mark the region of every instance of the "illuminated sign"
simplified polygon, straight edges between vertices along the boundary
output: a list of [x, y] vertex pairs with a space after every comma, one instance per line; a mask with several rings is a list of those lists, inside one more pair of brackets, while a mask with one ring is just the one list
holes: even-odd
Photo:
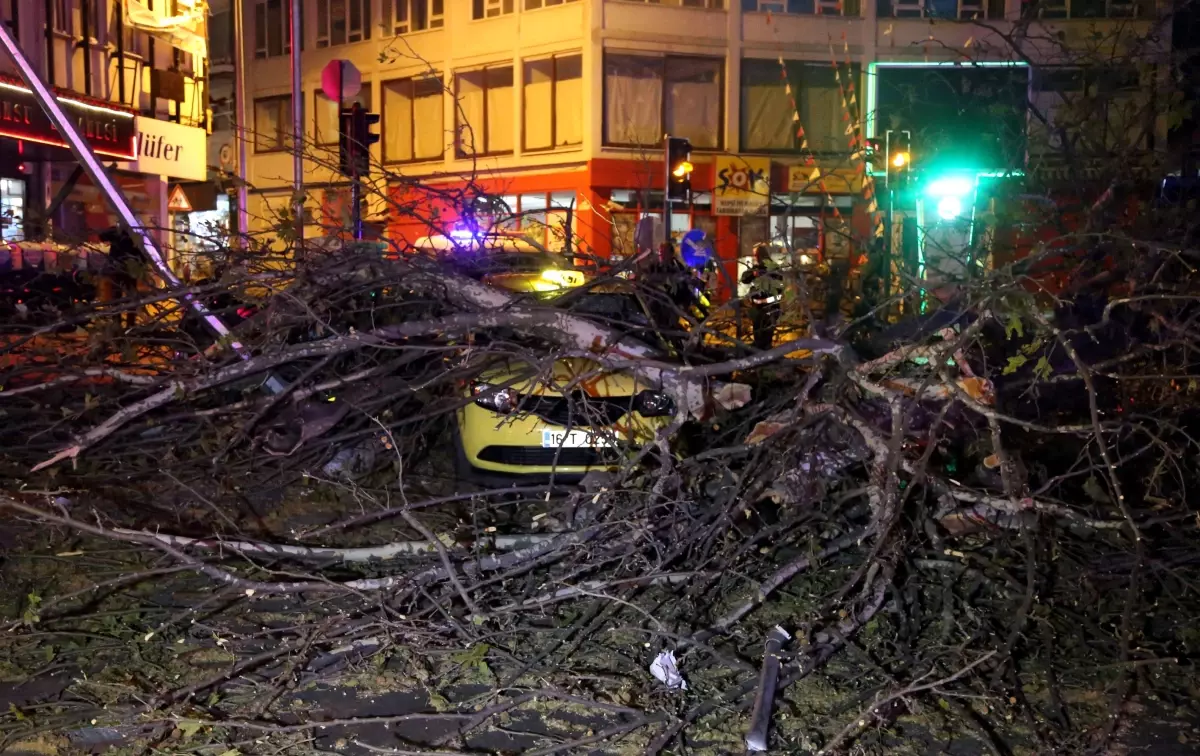
[[[129, 160], [136, 155], [137, 138], [136, 117], [134, 113], [87, 102], [56, 94], [56, 98], [65, 113], [74, 120], [82, 136], [98, 155]], [[40, 106], [31, 89], [0, 80], [0, 136], [70, 149], [69, 145]]]
[[719, 155], [715, 162], [716, 184], [714, 188], [713, 212], [717, 215], [751, 215], [765, 210], [769, 200], [770, 160], [766, 158], [743, 157], [732, 155]]

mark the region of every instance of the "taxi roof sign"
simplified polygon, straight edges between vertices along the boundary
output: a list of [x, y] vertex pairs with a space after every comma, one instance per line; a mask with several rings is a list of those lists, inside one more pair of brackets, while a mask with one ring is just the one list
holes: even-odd
[[182, 186], [177, 184], [170, 193], [166, 209], [170, 212], [192, 212], [192, 206]]

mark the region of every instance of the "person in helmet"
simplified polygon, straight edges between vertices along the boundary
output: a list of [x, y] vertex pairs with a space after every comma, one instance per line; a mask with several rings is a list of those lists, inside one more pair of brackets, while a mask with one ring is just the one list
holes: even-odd
[[771, 257], [769, 244], [761, 243], [754, 247], [754, 265], [745, 271], [741, 278], [741, 282], [750, 287], [748, 298], [750, 305], [753, 333], [753, 346], [759, 350], [766, 350], [772, 348], [775, 329], [779, 318], [781, 301], [784, 285], [783, 277], [776, 262]]

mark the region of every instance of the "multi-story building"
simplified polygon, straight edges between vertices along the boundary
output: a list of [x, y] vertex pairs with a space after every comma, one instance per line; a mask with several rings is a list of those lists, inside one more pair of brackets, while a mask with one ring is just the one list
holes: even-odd
[[[344, 228], [345, 181], [336, 174], [337, 106], [321, 93], [321, 71], [332, 59], [348, 59], [361, 71], [364, 84], [356, 100], [381, 115], [381, 142], [373, 148], [372, 214], [383, 214], [389, 239], [404, 240], [453, 226], [462, 200], [481, 192], [501, 200], [513, 217], [505, 223], [550, 241], [563, 225], [599, 256], [630, 254], [638, 217], [663, 212], [663, 134], [685, 136], [694, 147], [693, 201], [672, 211], [672, 231], [703, 228], [723, 260], [747, 256], [755, 243], [773, 236], [836, 259], [872, 235], [872, 184], [864, 190], [860, 148], [866, 138], [911, 132], [914, 159], [964, 159], [982, 171], [1033, 167], [1070, 142], [1074, 154], [1108, 154], [1116, 139], [1132, 139], [1123, 150], [1161, 146], [1166, 124], [1149, 107], [1166, 82], [1165, 32], [1151, 0], [745, 0], [731, 8], [715, 0], [302, 0], [305, 169], [312, 235]], [[265, 224], [290, 202], [293, 176], [289, 0], [246, 0], [247, 89], [254, 135], [249, 163], [250, 215]], [[719, 201], [737, 167], [731, 156], [769, 182], [770, 202], [751, 214]], [[1060, 129], [1076, 94], [1095, 105], [1097, 92], [1112, 113], [1089, 112]], [[1123, 60], [1101, 58], [1113, 49], [1131, 51]], [[1107, 125], [1098, 139], [1091, 129], [1099, 114]]]
[[[122, 186], [143, 221], [168, 235], [176, 215], [185, 216], [189, 196], [204, 197], [204, 192], [181, 190], [171, 208], [170, 197], [182, 181], [197, 186], [207, 181], [207, 6], [198, 0], [136, 0], [50, 0], [33, 3], [5, 0], [0, 8], [0, 16], [68, 114], [76, 119], [82, 133]], [[6, 53], [0, 52], [0, 198], [6, 215], [2, 233], [6, 241], [45, 237], [86, 242], [117, 222], [107, 201], [91, 184]]]

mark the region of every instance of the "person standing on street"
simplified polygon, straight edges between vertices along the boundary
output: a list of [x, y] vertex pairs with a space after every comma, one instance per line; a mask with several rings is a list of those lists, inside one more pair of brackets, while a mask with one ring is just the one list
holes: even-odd
[[775, 261], [771, 258], [769, 244], [761, 243], [754, 248], [754, 265], [743, 273], [741, 282], [750, 286], [749, 299], [751, 310], [754, 347], [759, 350], [768, 350], [773, 346], [774, 333], [779, 316], [783, 285], [782, 276]]

